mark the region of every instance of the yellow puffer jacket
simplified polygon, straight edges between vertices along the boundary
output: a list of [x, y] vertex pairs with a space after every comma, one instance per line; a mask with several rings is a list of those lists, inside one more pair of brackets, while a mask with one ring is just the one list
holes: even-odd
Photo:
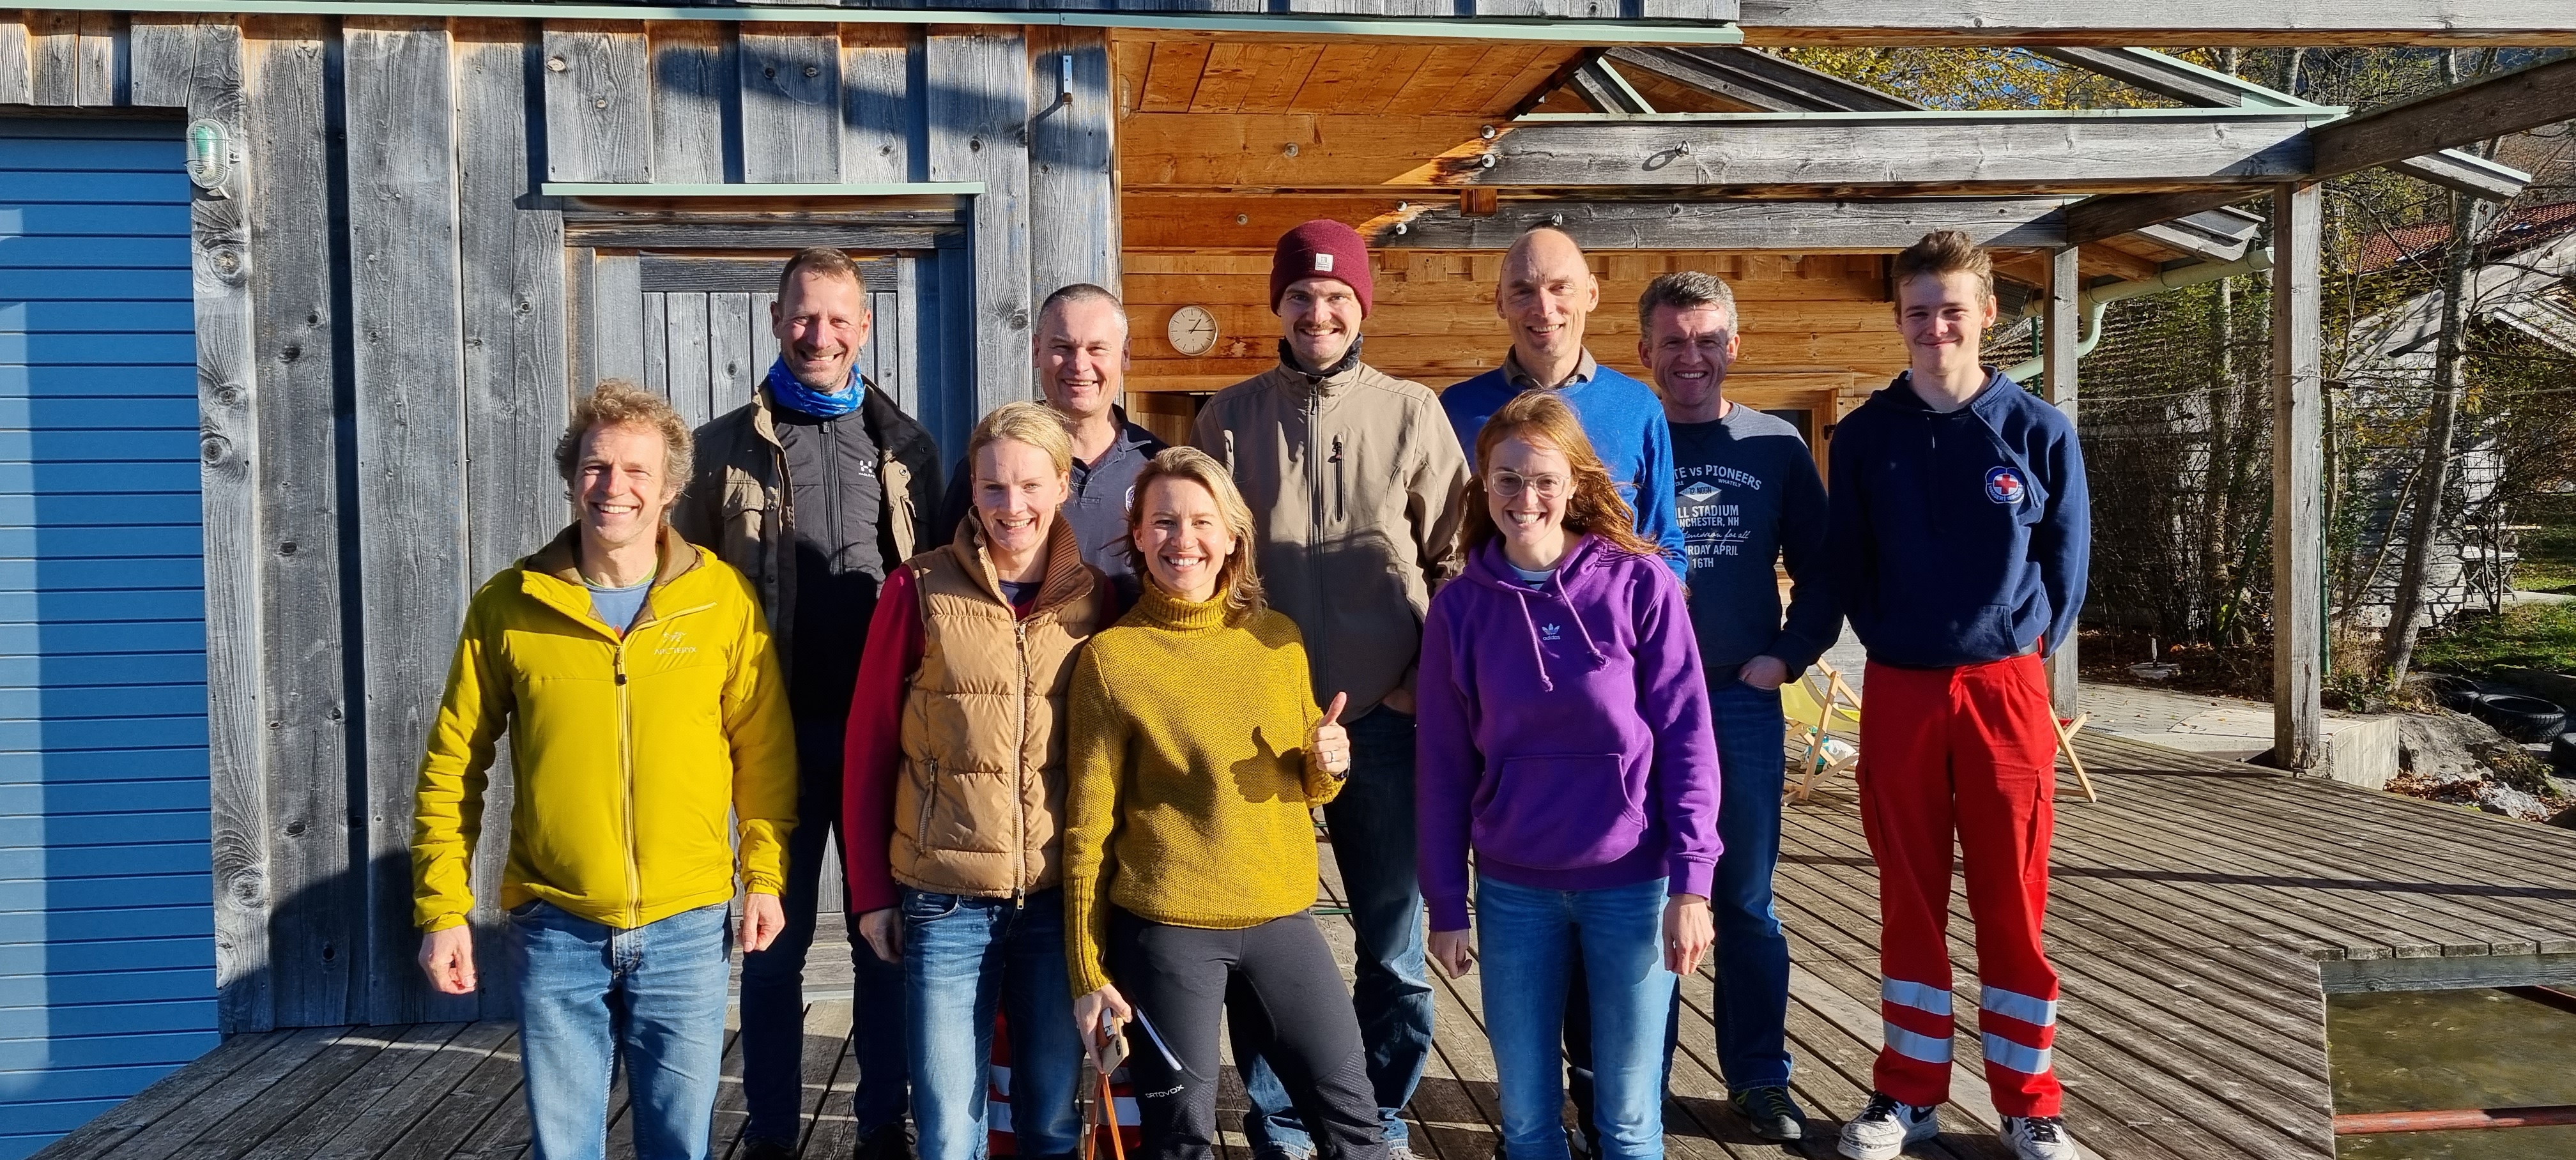
[[733, 897], [738, 836], [741, 879], [750, 892], [779, 893], [797, 794], [795, 747], [783, 680], [756, 594], [740, 573], [665, 529], [656, 581], [635, 624], [622, 636], [598, 618], [574, 564], [578, 529], [569, 529], [544, 548], [486, 582], [470, 605], [418, 778], [413, 855], [416, 924], [426, 932], [461, 924], [473, 906], [470, 870], [495, 743], [507, 727], [516, 782], [500, 904], [507, 910], [538, 898], [591, 921], [627, 930]]

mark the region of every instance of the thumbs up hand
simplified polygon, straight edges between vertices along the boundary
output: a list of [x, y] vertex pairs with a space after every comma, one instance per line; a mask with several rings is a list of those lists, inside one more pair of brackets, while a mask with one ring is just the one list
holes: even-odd
[[1347, 775], [1351, 765], [1351, 750], [1347, 729], [1338, 722], [1347, 704], [1347, 694], [1338, 692], [1315, 727], [1308, 746], [1323, 771], [1338, 779]]

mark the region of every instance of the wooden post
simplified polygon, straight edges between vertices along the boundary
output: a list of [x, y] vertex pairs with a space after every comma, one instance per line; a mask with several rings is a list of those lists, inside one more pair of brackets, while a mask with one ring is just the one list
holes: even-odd
[[[2065, 414], [2070, 423], [2076, 420], [2078, 383], [2078, 339], [2081, 279], [2077, 247], [2068, 246], [2055, 250], [2051, 257], [2043, 351], [2046, 399]], [[2053, 649], [2047, 663], [2053, 705], [2060, 717], [2072, 718], [2078, 712], [2078, 651], [2076, 639], [2049, 642]]]
[[973, 199], [970, 222], [972, 288], [942, 282], [942, 299], [964, 291], [972, 297], [964, 339], [971, 354], [966, 382], [972, 384], [974, 412], [965, 423], [1003, 403], [1035, 398], [1030, 342], [1032, 329], [1029, 142], [1030, 74], [1026, 41], [1018, 28], [934, 25], [926, 40], [926, 74], [937, 79], [926, 94], [928, 177], [932, 181], [983, 181], [986, 191]]
[[2321, 203], [2318, 183], [2279, 185], [2274, 193], [2274, 265], [2272, 294], [2273, 510], [2273, 581], [2275, 765], [2292, 771], [2312, 769], [2320, 758], [2321, 667], [2324, 633], [2320, 491], [2322, 458], [2319, 249], [2321, 241]]
[[1105, 34], [1097, 30], [1032, 27], [1029, 31], [1031, 83], [1030, 178], [1032, 301], [1040, 300], [1062, 286], [1085, 281], [1119, 291], [1120, 217], [1112, 183], [1114, 114], [1109, 46]]
[[[251, 280], [250, 170], [237, 164], [217, 188], [195, 190], [190, 206], [199, 400], [208, 688], [208, 759], [217, 1027], [228, 1032], [265, 1030], [275, 1025], [270, 954], [271, 887], [268, 862], [272, 846], [261, 700], [264, 667], [259, 600], [258, 452], [261, 414]], [[236, 142], [248, 141], [241, 34], [227, 18], [146, 21], [141, 50], [150, 69], [138, 102], [186, 108], [191, 119], [219, 124]]]

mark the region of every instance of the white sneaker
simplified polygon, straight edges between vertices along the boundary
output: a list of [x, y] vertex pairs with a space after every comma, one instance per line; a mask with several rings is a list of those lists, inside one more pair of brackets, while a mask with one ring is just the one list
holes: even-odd
[[2002, 1140], [2012, 1147], [2017, 1160], [2076, 1160], [2079, 1154], [2060, 1117], [2022, 1117], [2004, 1116], [1999, 1133]]
[[1906, 1145], [1932, 1139], [1940, 1134], [1935, 1108], [1907, 1105], [1883, 1093], [1873, 1092], [1869, 1106], [1842, 1127], [1838, 1144], [1840, 1154], [1853, 1160], [1895, 1160]]

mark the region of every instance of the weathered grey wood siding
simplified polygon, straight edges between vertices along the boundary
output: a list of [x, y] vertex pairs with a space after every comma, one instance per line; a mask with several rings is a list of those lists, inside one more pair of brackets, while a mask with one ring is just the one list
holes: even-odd
[[[764, 366], [771, 352], [761, 293], [644, 292], [655, 247], [754, 252], [825, 243], [874, 252], [881, 339], [870, 355], [935, 431], [954, 438], [994, 401], [1029, 397], [1028, 329], [1033, 301], [1064, 281], [1118, 282], [1107, 39], [1099, 30], [975, 26], [594, 22], [0, 12], [0, 112], [125, 108], [219, 123], [233, 142], [232, 176], [195, 196], [193, 219], [203, 440], [216, 920], [223, 1023], [227, 1031], [507, 1015], [509, 981], [493, 912], [511, 797], [506, 757], [493, 774], [477, 868], [480, 1001], [432, 997], [415, 967], [408, 849], [414, 774], [465, 604], [479, 582], [552, 535], [569, 515], [550, 457], [574, 393], [600, 374], [624, 374], [679, 396], [694, 419], [731, 405], [714, 370]], [[854, 184], [982, 180], [988, 193], [951, 204], [717, 199], [569, 204], [540, 195], [542, 182]], [[701, 317], [721, 304], [742, 324], [718, 328]]]

